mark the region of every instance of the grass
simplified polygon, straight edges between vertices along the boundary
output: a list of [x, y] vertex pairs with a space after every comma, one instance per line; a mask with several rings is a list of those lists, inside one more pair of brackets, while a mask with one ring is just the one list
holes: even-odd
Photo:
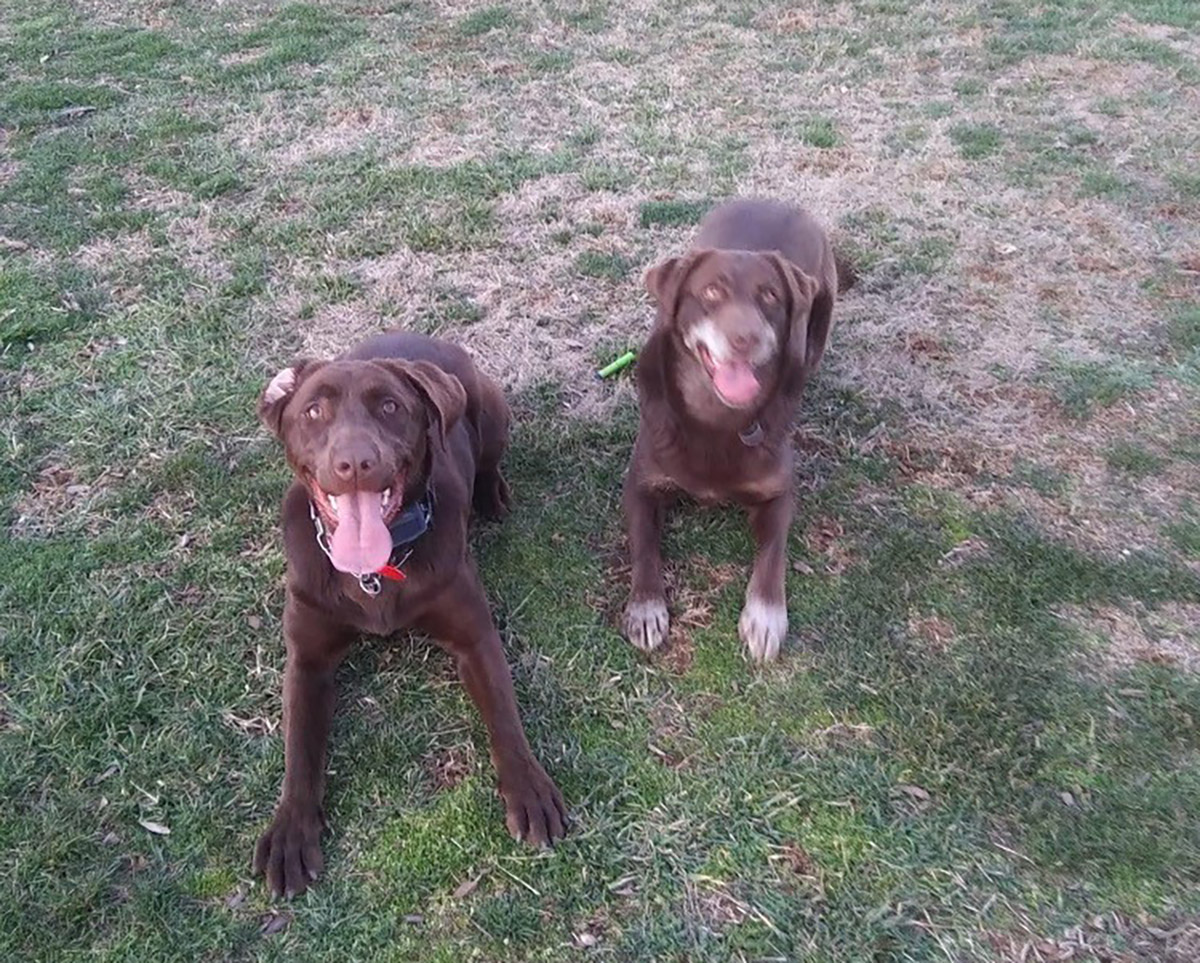
[[[1185, 108], [1195, 56], [1163, 30], [1200, 31], [1189, 3], [872, 3], [841, 25], [746, 5], [641, 9], [602, 3], [441, 8], [423, 4], [165, 6], [142, 12], [11, 1], [0, 31], [0, 412], [7, 457], [0, 461], [0, 845], [0, 955], [7, 959], [722, 960], [1011, 960], [1041, 956], [1185, 958], [1200, 921], [1198, 678], [1177, 648], [1110, 660], [1090, 613], [1160, 613], [1186, 627], [1200, 610], [1196, 491], [1195, 191], [1179, 159], [1195, 152]], [[296, 354], [323, 354], [390, 323], [454, 337], [505, 383], [518, 418], [507, 465], [518, 508], [473, 538], [532, 742], [573, 808], [576, 831], [555, 853], [527, 853], [505, 837], [482, 729], [445, 658], [419, 638], [361, 645], [344, 667], [331, 753], [326, 875], [303, 900], [274, 906], [248, 877], [250, 848], [269, 817], [281, 776], [282, 562], [275, 518], [288, 470], [253, 415], [263, 381]], [[665, 536], [677, 633], [666, 653], [644, 660], [614, 630], [627, 586], [618, 492], [637, 419], [627, 373], [601, 384], [591, 371], [643, 338], [650, 315], [639, 277], [653, 259], [681, 250], [715, 199], [744, 192], [810, 199], [862, 276], [841, 306], [829, 359], [802, 406], [798, 514], [789, 545], [791, 640], [776, 666], [744, 663], [735, 630], [752, 547], [738, 512], [681, 509]], [[1111, 106], [1077, 117], [1062, 102]]]

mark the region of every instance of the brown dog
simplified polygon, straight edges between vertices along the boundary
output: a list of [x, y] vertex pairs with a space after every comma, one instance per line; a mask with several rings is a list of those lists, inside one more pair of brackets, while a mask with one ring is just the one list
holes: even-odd
[[704, 221], [690, 253], [668, 259], [647, 271], [646, 286], [657, 304], [657, 320], [637, 365], [641, 421], [623, 494], [632, 563], [632, 591], [623, 619], [624, 635], [639, 648], [650, 651], [667, 641], [669, 621], [662, 571], [661, 536], [665, 506], [674, 495], [684, 492], [701, 502], [735, 501], [747, 506], [758, 549], [739, 624], [739, 634], [755, 660], [774, 659], [787, 632], [785, 589], [786, 542], [793, 513], [792, 419], [801, 390], [820, 363], [829, 334], [839, 281], [832, 250], [823, 229], [803, 210], [767, 201], [740, 199], [717, 208]]
[[288, 566], [287, 595], [283, 620], [287, 657], [284, 685], [285, 773], [281, 798], [271, 825], [258, 841], [253, 864], [276, 894], [302, 892], [321, 870], [325, 750], [335, 700], [334, 673], [358, 632], [386, 635], [409, 627], [432, 636], [455, 656], [462, 681], [485, 721], [510, 833], [542, 846], [564, 835], [565, 812], [560, 794], [534, 757], [519, 720], [510, 674], [467, 543], [467, 524], [472, 505], [483, 514], [499, 517], [508, 511], [508, 488], [498, 465], [508, 441], [509, 409], [499, 388], [478, 371], [467, 354], [455, 346], [414, 334], [390, 333], [373, 337], [337, 361], [300, 362], [279, 372], [265, 389], [258, 408], [261, 419], [281, 440], [297, 478], [283, 500], [282, 527]]

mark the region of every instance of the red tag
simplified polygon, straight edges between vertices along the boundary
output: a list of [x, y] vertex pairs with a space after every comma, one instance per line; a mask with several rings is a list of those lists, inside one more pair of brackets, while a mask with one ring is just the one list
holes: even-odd
[[377, 574], [394, 581], [405, 581], [406, 575], [398, 568], [389, 564], [377, 570]]

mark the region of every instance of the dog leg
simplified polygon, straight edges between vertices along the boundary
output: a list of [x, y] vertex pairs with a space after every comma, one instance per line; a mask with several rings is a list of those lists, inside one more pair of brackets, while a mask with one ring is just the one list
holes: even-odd
[[507, 829], [514, 837], [543, 848], [565, 835], [567, 813], [560, 793], [533, 755], [519, 716], [509, 668], [476, 571], [472, 564], [420, 619], [418, 628], [435, 639], [455, 657], [461, 679], [478, 710], [488, 731], [493, 764], [498, 774], [499, 790], [505, 804]]
[[668, 637], [669, 621], [662, 570], [661, 541], [665, 510], [664, 499], [655, 493], [638, 488], [632, 469], [626, 480], [623, 499], [632, 569], [631, 594], [624, 613], [622, 628], [627, 640], [643, 651], [652, 651], [665, 643]]
[[749, 518], [757, 547], [753, 571], [747, 588], [745, 604], [739, 620], [739, 635], [754, 660], [770, 661], [776, 658], [788, 628], [785, 589], [786, 545], [794, 508], [792, 492], [788, 491], [785, 495], [749, 508]]
[[254, 874], [264, 876], [272, 895], [289, 897], [303, 892], [324, 868], [319, 839], [324, 825], [325, 752], [336, 697], [334, 675], [353, 638], [352, 632], [325, 619], [320, 611], [298, 603], [289, 595], [284, 614], [284, 632], [287, 649], [283, 696], [283, 726], [285, 741], [285, 773], [280, 801], [270, 825], [258, 840], [253, 863]]

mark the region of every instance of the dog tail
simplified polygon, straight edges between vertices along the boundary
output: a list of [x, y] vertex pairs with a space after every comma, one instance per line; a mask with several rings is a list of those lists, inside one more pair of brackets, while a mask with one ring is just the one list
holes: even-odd
[[837, 276], [837, 291], [839, 295], [850, 289], [859, 279], [858, 272], [843, 250], [834, 249], [834, 259]]

